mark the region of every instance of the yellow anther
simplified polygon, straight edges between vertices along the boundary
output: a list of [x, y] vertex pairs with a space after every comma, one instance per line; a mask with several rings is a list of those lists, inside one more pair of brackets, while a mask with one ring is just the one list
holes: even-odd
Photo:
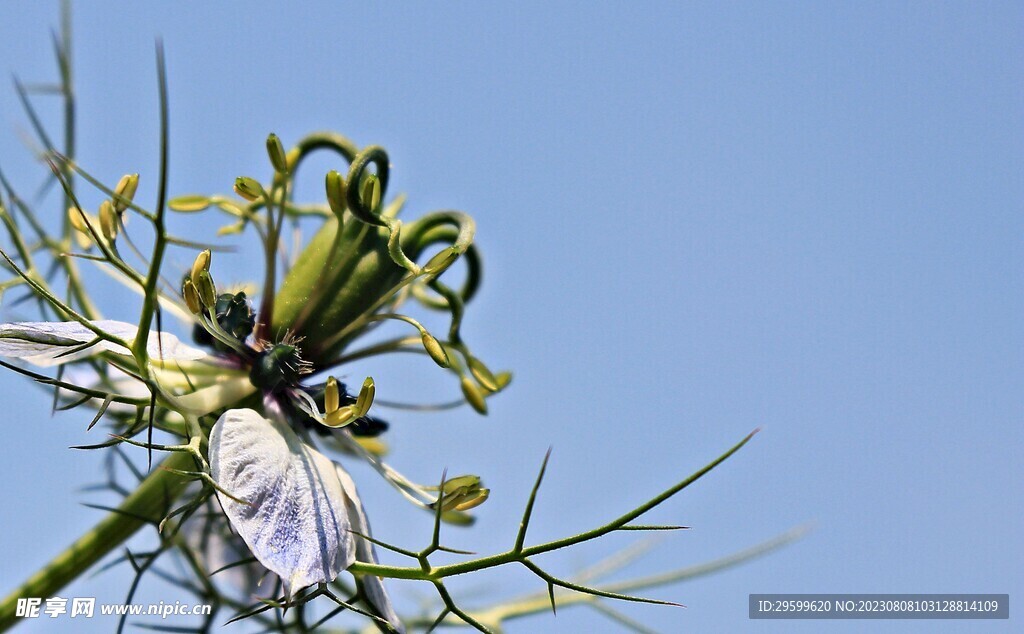
[[200, 252], [195, 259], [191, 270], [190, 277], [193, 284], [198, 286], [198, 279], [201, 272], [207, 272], [210, 270], [211, 258], [211, 251], [207, 249]]
[[118, 233], [118, 215], [112, 203], [108, 200], [104, 200], [101, 204], [99, 210], [99, 222], [102, 234], [108, 242], [113, 243]]
[[198, 315], [202, 311], [202, 306], [200, 298], [195, 286], [190, 279], [186, 278], [183, 285], [182, 294], [188, 308], [192, 313]]
[[473, 381], [469, 377], [463, 376], [460, 383], [463, 394], [466, 400], [474, 410], [483, 415], [487, 415], [487, 407], [484, 395]]
[[328, 378], [325, 390], [324, 398], [325, 400], [325, 413], [329, 415], [333, 412], [337, 411], [340, 407], [340, 395], [337, 380], [333, 376]]
[[132, 202], [138, 186], [139, 180], [139, 175], [137, 174], [127, 174], [120, 179], [114, 190], [113, 206], [118, 213], [122, 213], [129, 207]]

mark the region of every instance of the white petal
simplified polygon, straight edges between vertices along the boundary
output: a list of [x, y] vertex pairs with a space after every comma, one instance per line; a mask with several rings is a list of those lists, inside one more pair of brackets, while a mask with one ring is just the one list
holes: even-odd
[[[133, 377], [116, 367], [108, 365], [106, 369], [107, 377], [102, 379], [92, 366], [81, 365], [68, 368], [64, 374], [63, 380], [74, 385], [82, 386], [95, 390], [130, 398], [150, 398], [150, 391], [146, 384]], [[111, 413], [128, 414], [137, 413], [136, 405], [112, 402], [107, 404], [107, 412]], [[68, 403], [76, 401], [80, 398], [80, 394], [70, 391], [62, 391], [61, 396]], [[88, 401], [91, 406], [99, 410], [104, 398], [93, 398]]]
[[221, 488], [249, 504], [242, 504], [218, 493], [228, 519], [259, 561], [282, 578], [287, 593], [314, 583], [332, 581], [355, 561], [355, 551], [343, 486], [338, 477], [334, 463], [321, 453], [306, 444], [283, 422], [270, 420], [249, 409], [234, 409], [224, 413], [211, 430], [209, 445], [211, 475]]
[[[404, 634], [405, 630], [393, 608], [382, 579], [374, 575], [361, 575], [361, 581], [367, 598], [380, 615], [392, 625], [396, 631]], [[337, 475], [347, 496], [349, 515], [353, 531], [362, 535], [371, 536], [369, 523], [363, 506], [357, 492], [354, 481], [341, 466], [336, 464]], [[366, 563], [377, 564], [378, 560], [374, 543], [355, 535], [356, 559]]]
[[[235, 532], [229, 532], [226, 518], [219, 513], [205, 516], [200, 518], [198, 513], [185, 527], [184, 532], [186, 541], [199, 555], [206, 571], [220, 570], [215, 574], [219, 589], [228, 591], [235, 598], [247, 603], [260, 591], [260, 581], [265, 572], [265, 568], [257, 562], [251, 560], [252, 554]], [[243, 560], [249, 560], [249, 563], [237, 564]]]
[[[0, 325], [0, 356], [20, 358], [39, 366], [51, 366], [86, 358], [102, 352], [110, 352], [130, 356], [130, 349], [107, 341], [100, 341], [82, 350], [67, 354], [69, 350], [94, 341], [98, 336], [80, 322], [23, 322]], [[200, 359], [206, 356], [205, 352], [183, 344], [173, 334], [150, 332], [147, 343], [147, 349], [151, 358], [167, 361], [183, 361]], [[137, 334], [136, 326], [123, 322], [108, 320], [91, 321], [94, 326], [113, 336], [132, 342]]]
[[[149, 358], [160, 361], [191, 361], [203, 359], [207, 356], [206, 352], [183, 343], [174, 335], [164, 332], [150, 331], [147, 340], [147, 349]], [[134, 340], [138, 329], [131, 325], [132, 331], [130, 340]]]
[[192, 392], [181, 396], [175, 400], [179, 410], [196, 415], [203, 415], [238, 402], [257, 391], [257, 387], [253, 385], [247, 376], [237, 376], [233, 378], [220, 377], [217, 383], [203, 387]]

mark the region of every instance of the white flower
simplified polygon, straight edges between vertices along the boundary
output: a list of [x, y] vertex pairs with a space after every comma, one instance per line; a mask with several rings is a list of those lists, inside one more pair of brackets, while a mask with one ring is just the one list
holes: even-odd
[[[0, 325], [0, 356], [19, 358], [39, 366], [46, 367], [83, 359], [102, 352], [110, 352], [122, 355], [130, 355], [131, 351], [125, 347], [106, 340], [99, 339], [95, 331], [78, 322], [21, 322]], [[181, 343], [173, 334], [150, 332], [147, 342], [147, 351], [151, 358], [166, 361], [189, 361], [203, 359], [207, 353]], [[127, 323], [109, 320], [90, 321], [94, 327], [112, 336], [130, 343], [136, 338], [137, 327]]]
[[[365, 512], [352, 479], [342, 467], [302, 440], [280, 416], [269, 407], [273, 417], [267, 419], [252, 409], [230, 409], [223, 413], [212, 428], [209, 440], [210, 474], [220, 488], [246, 504], [217, 493], [228, 520], [258, 561], [283, 579], [286, 595], [311, 584], [331, 582], [357, 560], [375, 565], [378, 561], [373, 544], [360, 536], [371, 534]], [[0, 325], [0, 356], [13, 357], [44, 367], [75, 361], [103, 353], [131, 355], [129, 348], [98, 337], [94, 330], [79, 322], [25, 322]], [[146, 348], [151, 358], [164, 361], [195, 361], [207, 356], [203, 351], [185, 345], [172, 335], [153, 332], [149, 337]], [[180, 398], [200, 403], [203, 411], [189, 410], [193, 414], [207, 413], [227, 406], [255, 388], [225, 389], [229, 382], [222, 381]], [[380, 578], [366, 574], [360, 579], [364, 594], [375, 610], [397, 631], [404, 632]], [[129, 323], [105, 320], [89, 322], [96, 329], [132, 345], [138, 329]], [[210, 391], [218, 393], [212, 397], [203, 393]]]

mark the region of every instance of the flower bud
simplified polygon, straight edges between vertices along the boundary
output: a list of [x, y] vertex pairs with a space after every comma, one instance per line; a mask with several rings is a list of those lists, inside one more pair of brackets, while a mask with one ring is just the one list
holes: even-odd
[[236, 193], [243, 198], [251, 202], [255, 201], [265, 196], [265, 191], [260, 183], [254, 179], [247, 177], [237, 177], [233, 188]]
[[287, 174], [288, 170], [286, 155], [282, 143], [275, 133], [271, 133], [267, 138], [266, 145], [269, 158], [276, 172], [280, 174]]
[[128, 208], [132, 202], [138, 186], [139, 180], [139, 173], [125, 175], [121, 178], [114, 190], [113, 204], [115, 209], [119, 214], [124, 212]]
[[108, 242], [113, 243], [118, 233], [118, 216], [113, 204], [108, 200], [103, 200], [99, 209], [99, 222], [102, 234]]

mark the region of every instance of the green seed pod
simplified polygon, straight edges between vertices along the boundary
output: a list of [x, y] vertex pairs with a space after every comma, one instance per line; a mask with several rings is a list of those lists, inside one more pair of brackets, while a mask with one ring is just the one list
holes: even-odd
[[277, 338], [290, 330], [302, 339], [305, 356], [315, 363], [329, 360], [359, 333], [335, 341], [331, 340], [369, 309], [402, 278], [405, 271], [391, 260], [387, 248], [387, 231], [358, 221], [347, 212], [340, 231], [338, 219], [334, 217], [328, 219], [303, 252], [285, 278], [275, 299], [271, 335]]
[[[289, 332], [301, 339], [304, 357], [315, 364], [330, 362], [354, 339], [362, 333], [362, 328], [349, 326], [376, 306], [382, 306], [393, 294], [396, 284], [410, 273], [392, 260], [388, 245], [389, 233], [387, 228], [368, 225], [346, 211], [341, 222], [335, 217], [329, 217], [298, 258], [283, 281], [275, 300], [270, 332], [271, 338], [278, 338]], [[420, 220], [404, 224], [401, 236], [401, 249], [413, 261], [419, 256], [425, 235], [429, 234], [434, 225]], [[385, 209], [385, 214], [394, 214], [395, 209]]]

